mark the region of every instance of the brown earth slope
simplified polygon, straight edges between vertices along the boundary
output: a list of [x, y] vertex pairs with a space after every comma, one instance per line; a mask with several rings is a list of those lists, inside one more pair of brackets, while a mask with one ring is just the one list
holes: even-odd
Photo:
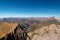
[[12, 23], [4, 22], [0, 22], [0, 39], [10, 33], [15, 29], [18, 24], [16, 23]]

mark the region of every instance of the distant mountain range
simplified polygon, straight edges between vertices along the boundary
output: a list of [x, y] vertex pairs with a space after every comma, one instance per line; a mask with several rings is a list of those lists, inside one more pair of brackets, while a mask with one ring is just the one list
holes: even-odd
[[28, 21], [26, 22], [34, 21], [31, 23], [36, 22], [41, 22], [54, 20], [60, 21], [60, 19], [58, 19], [54, 17], [48, 17], [50, 18], [43, 17], [39, 17], [41, 18], [37, 17], [25, 18], [13, 17], [9, 18], [0, 18], [0, 22], [4, 21], [11, 22], [24, 22]]
[[[60, 24], [60, 19], [58, 19], [54, 17], [48, 17], [50, 18], [43, 17], [39, 17], [41, 18], [37, 17], [25, 18], [13, 17], [9, 18], [0, 18], [0, 22], [17, 22], [21, 24], [22, 27], [23, 25], [23, 28], [27, 29], [28, 25], [29, 26], [33, 24], [39, 24], [47, 22], [53, 24]], [[27, 26], [27, 27], [26, 27], [26, 26]]]

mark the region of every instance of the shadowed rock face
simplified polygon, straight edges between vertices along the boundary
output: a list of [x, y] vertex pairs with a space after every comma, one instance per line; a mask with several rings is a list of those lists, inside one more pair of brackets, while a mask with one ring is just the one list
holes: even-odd
[[21, 27], [19, 23], [13, 31], [2, 38], [0, 40], [27, 40], [27, 33], [21, 29]]
[[26, 40], [27, 38], [27, 33], [26, 32], [22, 30], [20, 25], [18, 25], [16, 29], [14, 31], [15, 40]]

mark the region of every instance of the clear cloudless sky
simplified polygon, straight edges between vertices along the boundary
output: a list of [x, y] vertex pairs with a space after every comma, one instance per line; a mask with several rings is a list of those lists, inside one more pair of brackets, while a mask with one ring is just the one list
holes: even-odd
[[60, 17], [60, 0], [0, 0], [0, 18], [7, 17], [50, 17], [51, 16]]

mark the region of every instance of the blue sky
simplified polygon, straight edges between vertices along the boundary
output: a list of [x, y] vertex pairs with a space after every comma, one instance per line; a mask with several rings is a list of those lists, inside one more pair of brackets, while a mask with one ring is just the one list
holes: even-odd
[[51, 16], [60, 17], [60, 0], [0, 0], [0, 18], [7, 17], [50, 17]]

